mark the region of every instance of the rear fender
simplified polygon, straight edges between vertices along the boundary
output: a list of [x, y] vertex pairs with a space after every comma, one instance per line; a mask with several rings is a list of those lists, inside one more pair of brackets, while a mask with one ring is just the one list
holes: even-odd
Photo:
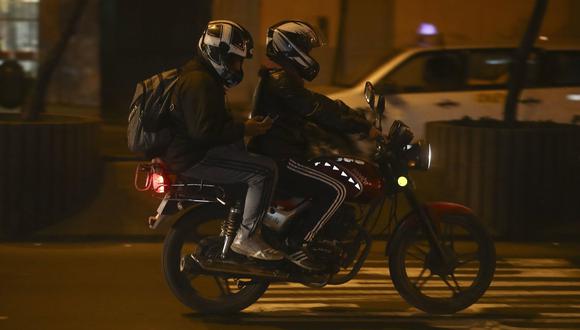
[[181, 223], [185, 222], [202, 220], [206, 219], [202, 216], [210, 215], [214, 217], [227, 217], [228, 209], [222, 205], [218, 203], [201, 203], [190, 206], [186, 209], [178, 214], [175, 218], [176, 218], [171, 227], [179, 226]]
[[204, 214], [209, 213], [216, 216], [223, 216], [227, 215], [227, 210], [223, 205], [216, 203], [196, 203], [176, 213], [163, 214], [163, 206], [160, 205], [161, 212], [159, 209], [156, 216], [149, 218], [149, 225], [151, 229], [156, 229], [162, 224], [160, 223], [172, 222], [171, 226], [174, 227], [185, 221], [195, 221], [195, 219], [200, 217], [193, 216], [200, 213], [200, 212]]
[[[432, 223], [435, 230], [438, 234], [440, 231], [440, 225], [442, 217], [449, 215], [460, 215], [475, 216], [474, 212], [469, 208], [461, 204], [446, 202], [429, 202], [424, 204], [424, 207], [429, 218]], [[403, 217], [402, 221], [399, 221], [393, 231], [393, 235], [398, 231], [403, 229], [408, 226], [415, 226], [420, 225], [420, 220], [415, 211], [411, 211]], [[385, 251], [385, 255], [389, 255], [390, 249], [391, 239], [387, 243]]]

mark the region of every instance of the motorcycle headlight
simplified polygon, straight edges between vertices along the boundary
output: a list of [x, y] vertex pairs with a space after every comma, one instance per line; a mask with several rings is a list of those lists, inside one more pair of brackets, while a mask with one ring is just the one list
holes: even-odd
[[421, 140], [413, 144], [405, 146], [405, 158], [407, 159], [409, 168], [412, 168], [422, 170], [426, 170], [430, 168], [431, 160], [431, 148], [429, 144], [422, 140]]

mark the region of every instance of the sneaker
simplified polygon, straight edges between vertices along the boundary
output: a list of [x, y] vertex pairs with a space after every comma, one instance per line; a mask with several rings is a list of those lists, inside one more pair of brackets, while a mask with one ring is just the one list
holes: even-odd
[[308, 255], [301, 249], [294, 252], [286, 254], [286, 259], [298, 266], [304, 269], [311, 271], [322, 271], [325, 267], [316, 263], [312, 261]]
[[258, 232], [249, 237], [247, 229], [241, 227], [238, 231], [234, 240], [231, 245], [231, 249], [236, 253], [257, 259], [268, 261], [275, 261], [284, 259], [284, 255], [279, 251], [273, 248], [262, 240]]

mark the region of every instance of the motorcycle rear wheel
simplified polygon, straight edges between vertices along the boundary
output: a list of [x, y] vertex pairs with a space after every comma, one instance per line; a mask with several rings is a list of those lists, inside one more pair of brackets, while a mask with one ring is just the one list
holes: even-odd
[[422, 225], [417, 221], [404, 225], [394, 234], [389, 255], [389, 269], [391, 278], [396, 289], [403, 298], [411, 305], [425, 312], [433, 314], [453, 314], [474, 304], [486, 291], [491, 283], [495, 271], [496, 259], [494, 243], [482, 225], [473, 216], [459, 215], [449, 215], [443, 217], [439, 226], [442, 247], [446, 253], [451, 256], [453, 266], [446, 266], [440, 259], [435, 249], [430, 246]]
[[[172, 292], [183, 304], [192, 309], [205, 314], [219, 314], [236, 313], [248, 307], [260, 298], [270, 285], [267, 281], [248, 278], [232, 278], [202, 274], [193, 270], [183, 268], [183, 258], [207, 248], [203, 246], [203, 242], [219, 241], [220, 224], [226, 215], [226, 211], [222, 208], [215, 206], [204, 206], [187, 214], [176, 222], [169, 232], [164, 241], [163, 261], [163, 267], [166, 280]], [[209, 248], [219, 254], [221, 247], [218, 243]], [[244, 285], [238, 286], [239, 282]]]

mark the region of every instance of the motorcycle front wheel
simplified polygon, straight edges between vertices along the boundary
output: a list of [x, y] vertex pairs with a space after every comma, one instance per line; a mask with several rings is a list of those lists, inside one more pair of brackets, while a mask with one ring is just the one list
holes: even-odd
[[443, 217], [439, 225], [440, 241], [447, 258], [443, 261], [436, 249], [431, 247], [423, 226], [417, 221], [401, 226], [401, 229], [394, 233], [389, 254], [389, 269], [391, 278], [396, 289], [403, 298], [411, 305], [425, 312], [433, 314], [453, 314], [470, 306], [479, 300], [491, 283], [495, 271], [496, 259], [494, 243], [484, 228], [474, 217], [465, 215], [449, 215]]
[[191, 267], [185, 267], [185, 260], [192, 254], [202, 253], [207, 257], [219, 257], [223, 240], [219, 236], [221, 223], [226, 215], [226, 210], [217, 206], [204, 206], [190, 212], [176, 222], [164, 240], [163, 267], [166, 280], [172, 292], [183, 304], [192, 309], [205, 314], [219, 314], [239, 312], [252, 304], [261, 297], [270, 284], [266, 281], [249, 278], [238, 278], [205, 274]]

